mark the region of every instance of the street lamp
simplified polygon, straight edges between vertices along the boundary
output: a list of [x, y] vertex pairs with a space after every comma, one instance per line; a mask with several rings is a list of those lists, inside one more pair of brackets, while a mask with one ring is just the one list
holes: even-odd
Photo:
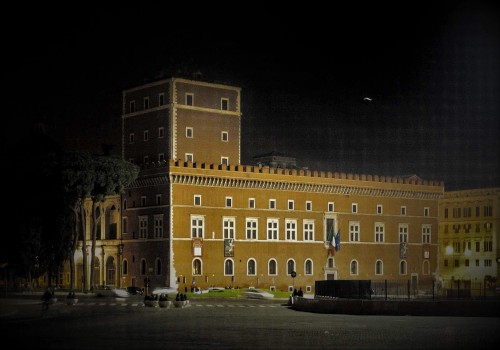
[[123, 241], [121, 236], [120, 240], [120, 244], [118, 246], [118, 273], [119, 283], [119, 287], [122, 288], [122, 268], [123, 252], [124, 246]]

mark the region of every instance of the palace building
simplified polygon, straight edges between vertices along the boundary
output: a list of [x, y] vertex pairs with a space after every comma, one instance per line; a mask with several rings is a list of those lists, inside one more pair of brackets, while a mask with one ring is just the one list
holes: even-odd
[[[182, 289], [193, 286], [254, 287], [285, 290], [301, 287], [306, 291], [314, 292], [315, 281], [329, 279], [411, 280], [413, 286], [434, 280], [439, 271], [438, 254], [439, 200], [444, 191], [443, 183], [423, 180], [416, 176], [385, 176], [316, 171], [297, 168], [290, 158], [284, 159], [292, 166], [273, 166], [269, 159], [258, 165], [241, 165], [241, 90], [237, 87], [178, 78], [169, 78], [123, 91], [122, 136], [122, 157], [141, 166], [141, 171], [137, 179], [120, 198], [110, 198], [105, 206], [111, 214], [103, 222], [97, 251], [101, 252], [96, 283], [143, 287], [148, 279], [151, 287], [168, 286]], [[110, 224], [116, 225], [117, 236], [106, 235]], [[81, 280], [81, 258], [77, 263], [77, 282]]]

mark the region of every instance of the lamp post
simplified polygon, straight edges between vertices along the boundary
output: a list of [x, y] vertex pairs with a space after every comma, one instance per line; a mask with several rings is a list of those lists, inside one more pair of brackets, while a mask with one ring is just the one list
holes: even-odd
[[120, 239], [120, 243], [118, 246], [118, 273], [119, 283], [119, 287], [122, 288], [122, 266], [123, 252], [124, 246], [122, 238]]

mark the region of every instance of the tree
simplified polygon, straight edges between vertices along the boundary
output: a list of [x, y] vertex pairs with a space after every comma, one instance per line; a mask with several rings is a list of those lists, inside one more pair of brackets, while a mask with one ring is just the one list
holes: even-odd
[[126, 187], [130, 185], [137, 177], [140, 169], [135, 165], [129, 162], [115, 156], [96, 156], [94, 159], [94, 169], [96, 177], [90, 196], [92, 201], [92, 235], [91, 258], [90, 280], [93, 288], [94, 278], [95, 253], [97, 234], [97, 229], [103, 214], [103, 203], [106, 196], [114, 195], [123, 193]]
[[90, 154], [81, 152], [68, 152], [61, 158], [61, 180], [65, 195], [65, 202], [71, 211], [73, 219], [73, 228], [71, 231], [71, 247], [69, 256], [70, 268], [70, 288], [75, 289], [75, 263], [74, 256], [80, 238], [82, 240], [83, 278], [83, 289], [87, 291], [87, 276], [86, 237], [85, 233], [86, 227], [86, 216], [84, 204], [85, 199], [90, 196], [96, 181], [95, 162]]
[[11, 214], [7, 223], [8, 232], [2, 245], [1, 254], [2, 263], [8, 262], [9, 270], [17, 276], [23, 276], [30, 287], [32, 280], [48, 272], [50, 286], [54, 270], [62, 264], [66, 257], [67, 238], [63, 231], [59, 231], [58, 223], [64, 215], [61, 211], [62, 192], [60, 186], [57, 160], [62, 151], [55, 141], [46, 135], [42, 124], [36, 124], [31, 132], [8, 152], [8, 162], [11, 168], [11, 181], [8, 185], [15, 189], [15, 195], [10, 198]]

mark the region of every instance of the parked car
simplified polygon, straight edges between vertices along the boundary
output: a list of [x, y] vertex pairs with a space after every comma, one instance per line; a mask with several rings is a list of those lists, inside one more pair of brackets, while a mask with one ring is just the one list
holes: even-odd
[[116, 297], [125, 298], [130, 296], [129, 292], [126, 289], [122, 288], [116, 288], [115, 286], [109, 285], [101, 285], [97, 287], [96, 292], [97, 296], [102, 297]]
[[269, 299], [274, 298], [274, 295], [264, 290], [253, 288], [248, 288], [244, 293], [244, 294], [247, 298], [262, 299]]
[[127, 286], [127, 291], [132, 295], [143, 295], [144, 293], [143, 289], [139, 287], [135, 286], [129, 286], [128, 288]]
[[154, 295], [166, 294], [167, 295], [171, 294], [175, 294], [178, 292], [177, 289], [169, 287], [155, 287], [152, 293]]

